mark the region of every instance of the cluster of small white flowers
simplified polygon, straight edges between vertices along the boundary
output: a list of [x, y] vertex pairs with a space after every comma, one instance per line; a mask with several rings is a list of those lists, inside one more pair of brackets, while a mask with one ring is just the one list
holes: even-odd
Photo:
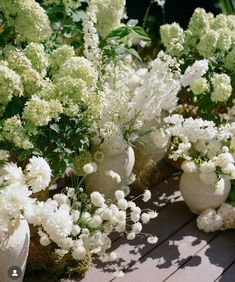
[[106, 175], [111, 177], [115, 182], [120, 183], [121, 183], [121, 179], [120, 175], [112, 170], [108, 170], [110, 171], [106, 171], [105, 175], [106, 173]]
[[[159, 214], [150, 210], [144, 212], [135, 204], [134, 200], [130, 201], [126, 200], [124, 192], [120, 190], [115, 192], [115, 198], [117, 203], [110, 203], [104, 199], [103, 195], [98, 192], [93, 192], [90, 196], [90, 200], [83, 197], [82, 189], [78, 191], [73, 188], [66, 188], [67, 193], [54, 195], [53, 199], [49, 199], [45, 202], [36, 201], [30, 208], [26, 209], [24, 215], [28, 222], [38, 227], [38, 233], [40, 237], [40, 243], [45, 246], [53, 242], [57, 244], [58, 248], [55, 251], [57, 255], [61, 257], [70, 252], [74, 260], [82, 260], [90, 253], [99, 255], [103, 255], [111, 245], [111, 241], [108, 236], [110, 232], [115, 231], [122, 233], [126, 233], [129, 240], [133, 239], [142, 232], [142, 224], [146, 224], [149, 220], [154, 218]], [[148, 236], [147, 241], [152, 244], [157, 244], [157, 237], [145, 234]], [[143, 195], [143, 200], [148, 201], [151, 197], [151, 191], [146, 191]], [[114, 251], [109, 254], [109, 261], [115, 261], [118, 256]], [[84, 206], [84, 203], [89, 208], [82, 211], [74, 207]]]
[[234, 229], [235, 227], [235, 208], [232, 204], [223, 203], [217, 211], [214, 209], [208, 209], [201, 213], [199, 217], [197, 219], [197, 224], [198, 228], [206, 232], [213, 232], [219, 230]]
[[92, 8], [92, 1], [90, 5], [89, 5], [85, 15], [83, 19], [83, 24], [84, 38], [83, 36], [84, 42], [84, 53], [87, 58], [95, 64], [98, 65], [100, 61], [100, 60], [99, 37], [95, 26], [97, 22], [96, 15]]
[[209, 69], [208, 64], [208, 60], [204, 59], [202, 60], [198, 60], [194, 62], [192, 66], [187, 67], [187, 68], [184, 73], [181, 77], [181, 84], [185, 87], [192, 84], [194, 82], [203, 76], [208, 70]]
[[182, 138], [187, 137], [188, 141], [194, 143], [198, 142], [200, 140], [209, 140], [214, 139], [217, 133], [217, 128], [214, 123], [214, 122], [201, 119], [201, 118], [194, 119], [190, 117], [191, 118], [185, 118], [185, 119], [180, 115], [175, 114], [164, 119], [164, 123], [172, 125], [170, 127], [166, 129], [166, 132], [171, 136], [178, 136]]
[[161, 51], [156, 59], [151, 63], [151, 67], [149, 71], [143, 76], [143, 80], [142, 85], [136, 88], [133, 99], [129, 104], [129, 108], [136, 112], [141, 112], [141, 115], [143, 115], [143, 119], [147, 121], [151, 121], [155, 120], [160, 117], [163, 110], [171, 111], [175, 108], [178, 100], [177, 95], [180, 89], [179, 73], [172, 70], [172, 67], [177, 68], [178, 64], [177, 64], [176, 60], [165, 54]]
[[[14, 228], [23, 213], [25, 209], [32, 209], [35, 199], [30, 198], [31, 194], [39, 191], [46, 188], [45, 184], [49, 185], [50, 177], [50, 173], [48, 176], [48, 170], [46, 174], [45, 171], [50, 169], [46, 161], [42, 158], [33, 157], [29, 160], [30, 164], [27, 165], [25, 173], [23, 172], [21, 167], [19, 167], [14, 163], [5, 163], [0, 169], [0, 223], [1, 221], [0, 230], [0, 241], [7, 232], [11, 232]], [[34, 177], [33, 179], [29, 178], [29, 174]], [[37, 166], [36, 172], [35, 171], [35, 166]], [[37, 186], [34, 184], [37, 183]]]
[[[173, 115], [165, 118], [164, 121], [166, 124], [164, 130], [168, 138], [176, 138], [170, 146], [169, 153], [169, 157], [176, 161], [179, 158], [184, 158], [185, 160], [182, 164], [182, 169], [188, 173], [193, 173], [199, 170], [201, 181], [209, 185], [216, 184], [220, 176], [225, 175], [231, 179], [235, 179], [235, 170], [233, 153], [232, 149], [232, 142], [233, 126], [228, 124], [218, 127], [213, 122], [200, 119], [186, 118], [185, 119], [180, 115]], [[226, 141], [228, 146], [223, 146]]]

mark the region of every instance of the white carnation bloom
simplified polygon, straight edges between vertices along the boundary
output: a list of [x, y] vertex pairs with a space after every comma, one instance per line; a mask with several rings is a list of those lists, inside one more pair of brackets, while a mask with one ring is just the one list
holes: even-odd
[[50, 167], [46, 161], [41, 157], [37, 157], [33, 156], [29, 161], [29, 163], [26, 167], [26, 177], [27, 183], [32, 189], [33, 193], [36, 193], [40, 191], [45, 189], [49, 184], [51, 180], [51, 171]]
[[14, 163], [7, 163], [1, 168], [0, 173], [0, 185], [4, 185], [5, 186], [17, 183], [24, 185], [25, 183], [25, 178], [23, 173], [21, 167], [16, 167], [18, 166]]
[[55, 212], [45, 215], [45, 216], [42, 221], [42, 226], [49, 236], [51, 240], [59, 244], [61, 240], [66, 238], [71, 232], [72, 231], [73, 223], [72, 218], [68, 210], [60, 208], [55, 211]]
[[0, 206], [3, 212], [12, 218], [18, 218], [24, 208], [30, 205], [31, 205], [33, 200], [29, 197], [31, 195], [31, 191], [29, 191], [27, 187], [18, 183], [17, 183], [10, 185], [1, 190], [0, 195]]

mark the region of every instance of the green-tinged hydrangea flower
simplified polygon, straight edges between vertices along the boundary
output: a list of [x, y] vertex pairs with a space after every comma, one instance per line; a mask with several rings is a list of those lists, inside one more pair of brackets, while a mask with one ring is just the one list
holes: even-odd
[[73, 57], [68, 60], [60, 67], [59, 72], [55, 75], [55, 80], [58, 81], [63, 77], [67, 77], [69, 76], [75, 79], [81, 78], [79, 79], [81, 79], [86, 83], [88, 87], [90, 87], [94, 86], [96, 82], [98, 77], [96, 69], [95, 69], [90, 61], [83, 57]]
[[119, 27], [121, 23], [121, 20], [123, 16], [126, 2], [125, 0], [92, 0], [90, 5], [92, 10], [94, 10], [96, 14], [97, 20], [97, 30], [99, 34], [101, 37], [105, 37], [113, 30]]
[[210, 18], [204, 9], [200, 8], [196, 8], [191, 18], [189, 23], [188, 28], [190, 30], [194, 36], [198, 36], [199, 37], [205, 33], [209, 28], [209, 20]]
[[10, 24], [14, 26], [16, 31], [19, 35], [19, 36], [22, 41], [33, 42], [43, 42], [49, 38], [51, 34], [50, 22], [44, 10], [36, 1], [32, 0], [0, 0], [0, 9], [2, 9]]
[[29, 149], [33, 147], [32, 143], [29, 140], [27, 136], [24, 128], [21, 121], [20, 117], [17, 115], [14, 116], [5, 120], [4, 121], [2, 130], [2, 134], [4, 138], [10, 142], [11, 142], [16, 146], [25, 149]]
[[60, 101], [55, 99], [53, 99], [49, 101], [50, 113], [51, 118], [54, 119], [58, 119], [61, 113], [62, 115], [63, 111], [63, 107]]
[[50, 70], [52, 74], [56, 73], [60, 67], [62, 65], [69, 59], [74, 56], [75, 56], [75, 52], [73, 47], [67, 45], [63, 45], [63, 46], [55, 50], [50, 54], [49, 58], [49, 62]]
[[72, 100], [75, 103], [77, 103], [81, 101], [81, 97], [85, 94], [87, 90], [86, 84], [83, 79], [77, 78], [73, 78], [69, 76], [65, 76], [58, 80], [55, 85], [55, 95], [61, 102], [66, 103], [68, 99]]
[[215, 52], [217, 46], [218, 34], [218, 33], [212, 30], [209, 30], [208, 32], [201, 36], [201, 38], [197, 46], [197, 49], [200, 54], [201, 55], [206, 58], [209, 58], [213, 56]]
[[227, 16], [223, 14], [220, 14], [216, 16], [213, 20], [210, 25], [211, 27], [211, 29], [216, 30], [227, 28]]
[[162, 42], [165, 47], [169, 47], [168, 46], [173, 38], [178, 40], [183, 37], [183, 30], [178, 23], [173, 23], [171, 24], [165, 24], [160, 27], [160, 33]]
[[229, 76], [225, 74], [215, 74], [211, 79], [212, 87], [213, 85], [213, 90], [211, 94], [211, 100], [215, 102], [222, 102], [227, 101], [230, 96], [232, 93], [232, 91], [231, 80]]
[[34, 96], [26, 103], [24, 108], [22, 117], [26, 120], [31, 122], [32, 123], [36, 126], [44, 126], [48, 124], [51, 120], [52, 119], [51, 115], [50, 104], [49, 102], [42, 99], [36, 96]]
[[[66, 8], [76, 9], [81, 6], [80, 0], [62, 0], [63, 3]], [[60, 3], [62, 1], [56, 0], [43, 0], [43, 4], [46, 5], [51, 5]]]
[[35, 70], [34, 70], [30, 61], [25, 55], [24, 53], [18, 50], [10, 50], [7, 55], [7, 61], [9, 65], [9, 67], [19, 74], [22, 80], [24, 88], [24, 93], [28, 96], [30, 97], [36, 93], [36, 92], [41, 91], [45, 83], [44, 83], [43, 79], [39, 73]]
[[75, 104], [72, 100], [69, 99], [63, 104], [64, 108], [64, 114], [70, 117], [74, 117], [77, 116], [78, 112], [79, 112], [79, 108], [78, 104]]
[[30, 61], [31, 61], [33, 68], [39, 72], [43, 76], [45, 76], [47, 67], [48, 67], [48, 59], [46, 53], [45, 55], [44, 47], [42, 44], [38, 43], [30, 43], [26, 48], [24, 51], [25, 51], [25, 54]]
[[234, 31], [235, 29], [235, 15], [228, 15], [227, 18], [227, 22], [228, 28], [232, 31]]
[[191, 91], [196, 95], [203, 94], [204, 94], [209, 91], [209, 86], [206, 78], [201, 77], [201, 78], [198, 79], [193, 82], [190, 86]]
[[218, 35], [217, 48], [218, 49], [222, 51], [227, 51], [231, 48], [232, 44], [231, 31], [229, 29], [225, 28], [226, 29], [222, 29], [218, 31]]
[[20, 76], [4, 64], [3, 65], [0, 61], [0, 104], [5, 105], [7, 105], [11, 100], [14, 95], [19, 96], [23, 95], [23, 87]]
[[224, 67], [229, 70], [231, 71], [235, 71], [235, 45], [225, 58], [224, 61]]
[[74, 170], [76, 175], [81, 176], [85, 176], [86, 173], [84, 172], [83, 167], [84, 165], [93, 161], [93, 160], [92, 156], [90, 152], [86, 150], [87, 151], [82, 151], [79, 156], [76, 157], [74, 161]]
[[168, 53], [174, 56], [180, 55], [184, 49], [184, 32], [182, 28], [176, 23], [172, 23], [174, 24], [166, 24], [160, 27], [160, 32], [163, 45], [166, 47]]

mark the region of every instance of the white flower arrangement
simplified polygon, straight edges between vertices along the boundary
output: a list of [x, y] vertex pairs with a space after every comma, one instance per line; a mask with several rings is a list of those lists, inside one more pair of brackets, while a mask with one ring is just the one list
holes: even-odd
[[36, 193], [46, 189], [51, 180], [51, 172], [50, 168], [48, 164], [43, 158], [39, 157], [32, 157], [29, 161], [29, 163], [24, 171], [14, 163], [9, 162], [4, 164], [1, 168], [0, 175], [0, 219], [1, 223], [0, 230], [0, 240], [10, 231], [14, 231], [14, 226], [16, 225], [26, 209], [30, 209], [36, 199], [31, 198], [32, 193]]
[[[24, 215], [28, 222], [38, 228], [38, 233], [40, 237], [40, 242], [43, 246], [47, 246], [52, 243], [57, 245], [54, 250], [60, 260], [70, 253], [75, 261], [83, 260], [89, 254], [103, 255], [111, 246], [111, 241], [108, 236], [111, 232], [115, 231], [126, 235], [128, 239], [133, 239], [142, 232], [142, 225], [146, 223], [157, 216], [156, 212], [149, 210], [142, 213], [140, 208], [136, 206], [134, 200], [129, 201], [125, 199], [123, 191], [119, 190], [115, 192], [116, 203], [112, 203], [107, 200], [98, 192], [93, 192], [90, 196], [90, 200], [81, 188], [67, 188], [65, 193], [61, 194], [54, 194], [53, 199], [49, 199], [44, 202], [36, 201], [32, 203], [31, 207], [25, 210]], [[157, 237], [146, 234], [148, 243], [153, 244], [157, 244]], [[146, 191], [143, 196], [143, 200], [146, 201], [150, 199], [151, 195], [150, 191]], [[115, 261], [117, 256], [116, 253], [110, 252], [110, 260]]]

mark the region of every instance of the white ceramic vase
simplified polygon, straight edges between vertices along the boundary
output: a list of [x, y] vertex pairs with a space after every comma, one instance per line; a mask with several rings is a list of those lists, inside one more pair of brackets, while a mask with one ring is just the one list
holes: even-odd
[[[126, 151], [117, 153], [117, 152], [112, 154], [110, 150], [104, 150], [106, 149], [99, 150], [103, 152], [104, 156], [103, 160], [97, 162], [97, 172], [89, 175], [85, 177], [86, 189], [86, 193], [92, 193], [93, 191], [97, 191], [103, 194], [108, 199], [114, 199], [114, 195], [115, 191], [121, 188], [125, 181], [131, 174], [134, 166], [135, 160], [135, 155], [132, 147], [128, 147]], [[109, 171], [111, 170], [120, 175], [122, 181], [119, 183], [109, 175], [106, 175], [107, 171]]]
[[203, 211], [209, 208], [214, 208], [214, 209], [218, 208], [221, 204], [225, 202], [227, 198], [230, 191], [231, 186], [230, 184], [230, 180], [226, 178], [221, 178], [218, 182], [216, 189], [213, 185], [208, 185], [204, 183], [200, 180], [200, 176], [199, 172], [192, 173], [188, 173], [184, 172], [181, 177], [179, 185], [182, 196], [185, 202], [193, 213], [199, 214]]
[[30, 238], [30, 233], [28, 224], [26, 220], [22, 217], [17, 225], [12, 232], [7, 234], [0, 243], [0, 282], [6, 282], [13, 281], [13, 279], [10, 279], [8, 272], [11, 267], [15, 266], [20, 268], [20, 273], [16, 272], [16, 276], [17, 275], [14, 280], [18, 282], [22, 282], [26, 266], [29, 248]]

